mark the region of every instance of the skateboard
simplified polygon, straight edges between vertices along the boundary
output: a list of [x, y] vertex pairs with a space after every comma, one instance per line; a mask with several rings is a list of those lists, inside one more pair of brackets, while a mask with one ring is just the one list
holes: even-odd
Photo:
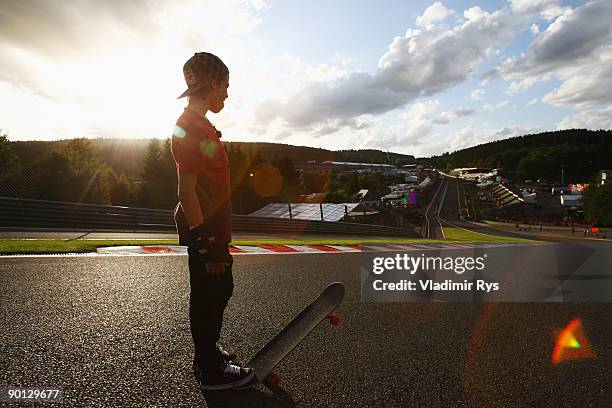
[[323, 320], [327, 318], [331, 324], [337, 326], [340, 322], [340, 317], [333, 312], [343, 300], [345, 290], [342, 282], [334, 282], [329, 285], [314, 301], [307, 306], [272, 339], [264, 346], [247, 362], [246, 367], [251, 367], [255, 375], [255, 379], [240, 388], [249, 388], [261, 383], [269, 388], [278, 387], [282, 381], [281, 376], [272, 371], [309, 333]]

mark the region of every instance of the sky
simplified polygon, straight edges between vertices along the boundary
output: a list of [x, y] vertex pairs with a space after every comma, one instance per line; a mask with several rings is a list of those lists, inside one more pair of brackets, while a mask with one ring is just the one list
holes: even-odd
[[206, 115], [224, 135], [222, 140], [275, 142], [332, 149], [374, 148], [424, 157], [528, 133], [571, 128], [612, 129], [612, 1], [511, 0], [507, 1], [440, 1], [222, 0], [89, 0], [52, 2], [45, 0], [3, 0], [0, 6], [0, 128], [13, 140], [52, 140], [81, 137], [132, 138], [168, 138], [187, 101], [176, 97], [186, 89], [182, 71], [183, 63], [196, 52], [205, 51], [218, 55], [230, 69], [229, 97], [221, 113]]

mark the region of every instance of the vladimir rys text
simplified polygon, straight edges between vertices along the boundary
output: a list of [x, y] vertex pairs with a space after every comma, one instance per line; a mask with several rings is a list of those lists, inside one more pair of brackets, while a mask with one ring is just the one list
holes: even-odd
[[[397, 253], [390, 256], [376, 256], [371, 259], [371, 271], [379, 279], [369, 280], [371, 287], [375, 291], [399, 291], [422, 292], [437, 291], [451, 292], [474, 291], [488, 293], [500, 290], [498, 282], [488, 282], [482, 279], [464, 279], [459, 282], [448, 279], [458, 275], [462, 275], [467, 272], [482, 272], [485, 268], [486, 254], [479, 257], [456, 257], [426, 256], [422, 254], [414, 256], [404, 253]], [[429, 276], [428, 272], [443, 272], [436, 280]], [[413, 279], [402, 279], [403, 276], [411, 276], [416, 274]], [[451, 275], [444, 275], [451, 271]]]

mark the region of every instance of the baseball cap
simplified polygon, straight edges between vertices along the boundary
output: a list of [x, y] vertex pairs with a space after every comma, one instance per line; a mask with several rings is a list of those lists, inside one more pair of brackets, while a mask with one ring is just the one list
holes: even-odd
[[229, 70], [220, 58], [213, 54], [205, 52], [196, 52], [192, 57], [187, 60], [183, 67], [183, 72], [186, 83], [188, 87], [186, 91], [181, 94], [177, 99], [183, 98], [196, 92], [202, 89], [212, 81], [218, 81], [222, 80], [229, 74]]

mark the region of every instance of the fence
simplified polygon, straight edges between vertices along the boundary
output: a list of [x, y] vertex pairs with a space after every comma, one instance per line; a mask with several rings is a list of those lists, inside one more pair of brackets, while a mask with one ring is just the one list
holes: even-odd
[[[0, 197], [0, 227], [5, 230], [47, 230], [70, 229], [76, 231], [111, 231], [123, 232], [130, 231], [174, 232], [175, 228], [172, 210], [165, 210], [60, 202], [4, 197]], [[419, 237], [418, 233], [411, 229], [353, 223], [332, 222], [232, 215], [232, 228], [234, 232], [245, 233], [302, 234], [385, 236]]]

